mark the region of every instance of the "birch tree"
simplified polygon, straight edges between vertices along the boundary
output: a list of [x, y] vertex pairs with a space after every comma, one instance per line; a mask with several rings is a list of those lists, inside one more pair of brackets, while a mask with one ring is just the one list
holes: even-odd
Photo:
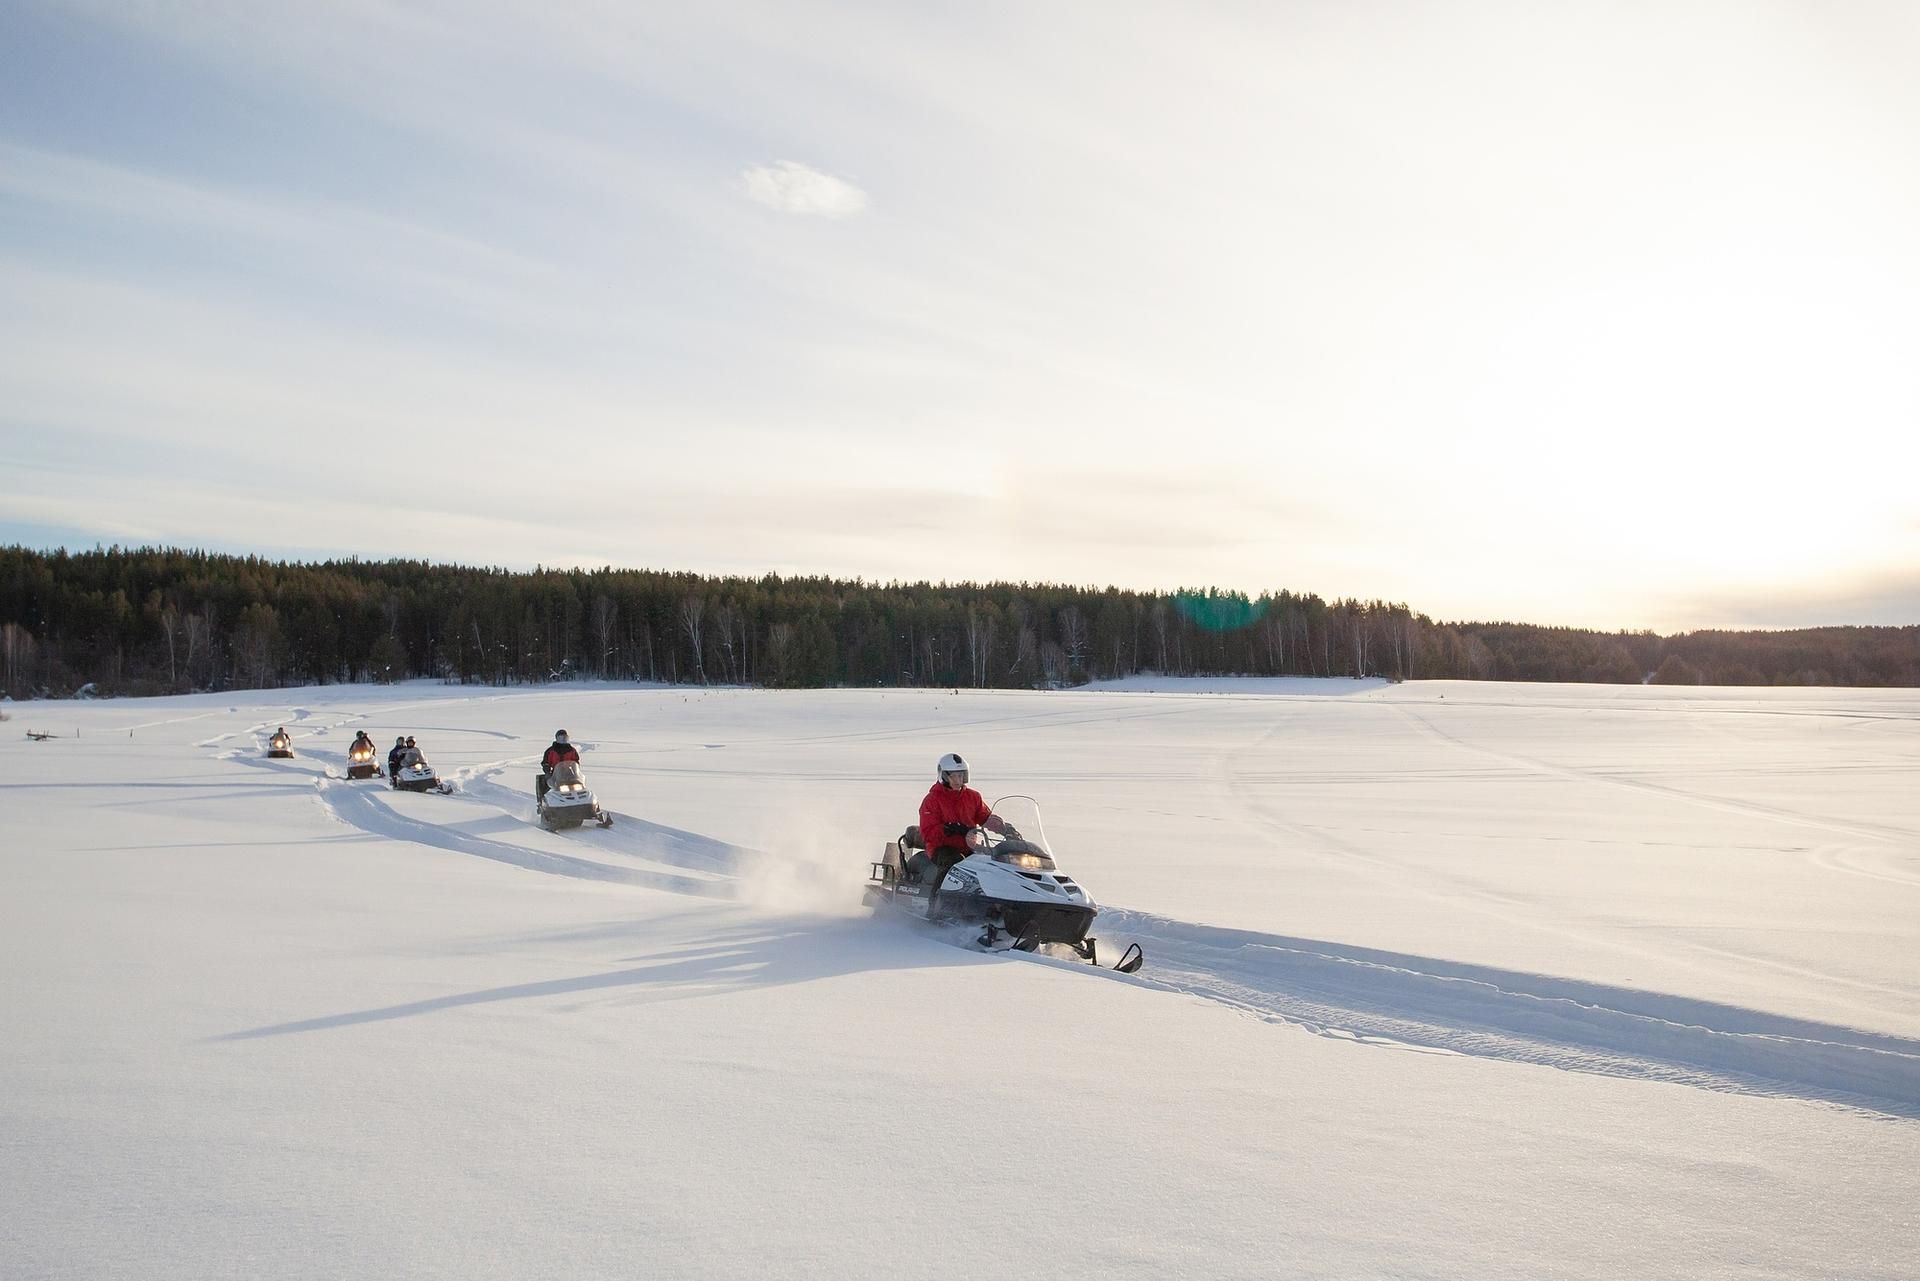
[[204, 613], [194, 612], [186, 615], [183, 621], [183, 628], [186, 641], [186, 653], [185, 670], [190, 683], [195, 682], [196, 660], [211, 649], [211, 623]]
[[704, 668], [703, 641], [703, 619], [707, 603], [705, 597], [696, 593], [688, 595], [682, 599], [679, 610], [680, 627], [690, 644], [696, 677], [699, 683], [706, 684], [707, 680]]
[[726, 666], [726, 678], [729, 683], [738, 684], [742, 683], [735, 633], [740, 621], [739, 611], [730, 599], [723, 599], [715, 613], [714, 620]]
[[609, 656], [615, 651], [617, 639], [616, 624], [618, 609], [616, 603], [604, 593], [594, 596], [592, 617], [596, 654], [596, 669], [603, 680], [609, 676]]
[[1085, 672], [1090, 649], [1090, 631], [1086, 617], [1077, 606], [1068, 606], [1060, 612], [1061, 639], [1060, 645], [1069, 673], [1074, 669]]
[[977, 688], [986, 685], [996, 626], [996, 615], [990, 606], [984, 610], [969, 606], [966, 623], [966, 641], [968, 650], [972, 685]]
[[176, 655], [176, 635], [179, 624], [178, 610], [170, 603], [162, 608], [159, 619], [166, 641], [169, 666], [168, 688], [171, 692], [178, 686], [178, 669]]
[[30, 633], [18, 623], [9, 622], [0, 626], [0, 676], [4, 676], [4, 683], [0, 685], [0, 692], [25, 694], [30, 678], [36, 645]]

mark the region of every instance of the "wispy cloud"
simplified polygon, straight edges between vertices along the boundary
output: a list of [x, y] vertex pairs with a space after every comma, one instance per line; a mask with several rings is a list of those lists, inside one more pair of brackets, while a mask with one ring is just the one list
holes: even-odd
[[[1278, 587], [1402, 599], [1439, 617], [1685, 626], [1805, 596], [1823, 618], [1911, 613], [1911, 579], [1828, 599], [1810, 589], [1914, 565], [1915, 388], [1905, 355], [1920, 345], [1920, 198], [1904, 148], [1920, 115], [1910, 18], [1824, 24], [1826, 58], [1809, 58], [1803, 17], [1745, 23], [1738, 58], [1713, 7], [1595, 22], [1471, 1], [1415, 22], [1362, 7], [976, 4], [956, 10], [743, 0], [689, 7], [489, 0], [407, 5], [21, 0], [9, 40], [48, 75], [0, 81], [0, 528], [232, 542], [271, 523], [278, 543], [498, 561], [591, 559], [699, 569]], [[526, 449], [553, 438], [649, 495], [644, 504], [529, 501]], [[932, 451], [958, 485], [899, 498]], [[433, 443], [399, 468], [360, 451], [397, 439]]]
[[743, 172], [742, 179], [748, 196], [759, 203], [784, 212], [833, 218], [846, 218], [864, 211], [868, 205], [868, 193], [850, 183], [794, 161], [781, 161], [772, 165], [752, 167]]

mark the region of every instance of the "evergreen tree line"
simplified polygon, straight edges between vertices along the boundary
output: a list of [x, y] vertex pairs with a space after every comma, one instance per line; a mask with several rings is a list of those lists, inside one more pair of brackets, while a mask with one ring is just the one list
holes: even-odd
[[173, 549], [108, 549], [76, 553], [0, 548], [0, 691], [15, 697], [68, 695], [90, 685], [100, 694], [143, 694], [426, 677], [499, 685], [583, 678], [800, 687], [905, 685], [1010, 688], [1054, 687], [1145, 672], [1179, 675], [1278, 675], [1624, 683], [1920, 685], [1920, 627], [1840, 627], [1781, 632], [1608, 633], [1507, 623], [1437, 623], [1403, 605], [1278, 592], [1256, 596], [1213, 590], [1154, 593], [1045, 584], [884, 584], [805, 577], [716, 578], [684, 573], [608, 569], [518, 572], [404, 561], [297, 564]]

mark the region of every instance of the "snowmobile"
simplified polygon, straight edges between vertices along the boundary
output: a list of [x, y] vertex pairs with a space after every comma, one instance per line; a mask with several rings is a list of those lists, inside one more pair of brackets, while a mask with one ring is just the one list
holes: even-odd
[[267, 756], [271, 758], [290, 759], [294, 757], [290, 737], [284, 729], [279, 729], [269, 738]]
[[[1099, 964], [1096, 940], [1087, 934], [1099, 909], [1080, 885], [1059, 871], [1043, 832], [1037, 802], [1027, 796], [1007, 796], [991, 805], [1001, 829], [973, 828], [966, 835], [969, 853], [940, 877], [917, 827], [909, 827], [899, 840], [887, 843], [882, 860], [872, 863], [863, 901], [875, 908], [887, 908], [929, 923], [980, 926], [975, 945], [987, 950], [1038, 951], [1049, 945], [1063, 946], [1090, 963]], [[1144, 959], [1138, 944], [1131, 944], [1114, 968], [1123, 973], [1137, 972]]]
[[444, 794], [453, 792], [452, 786], [439, 780], [435, 771], [424, 755], [416, 749], [411, 749], [394, 772], [389, 784], [395, 789], [416, 792], [436, 791]]
[[591, 820], [603, 828], [612, 826], [613, 816], [600, 808], [597, 799], [585, 784], [577, 761], [565, 760], [557, 763], [550, 773], [536, 776], [536, 814], [543, 826], [551, 830], [571, 829]]
[[375, 759], [375, 750], [371, 742], [362, 741], [349, 749], [347, 775], [348, 779], [366, 779], [376, 777], [380, 771]]

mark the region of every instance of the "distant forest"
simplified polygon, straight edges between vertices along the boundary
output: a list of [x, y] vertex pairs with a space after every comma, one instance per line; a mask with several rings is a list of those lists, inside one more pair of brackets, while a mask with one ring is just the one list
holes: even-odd
[[1160, 593], [1042, 584], [873, 583], [806, 577], [729, 578], [618, 569], [516, 572], [404, 561], [297, 564], [172, 549], [110, 549], [72, 553], [0, 548], [0, 690], [11, 696], [127, 695], [431, 677], [451, 682], [507, 685], [585, 678], [784, 687], [885, 686], [1048, 688], [1145, 672], [1178, 675], [1278, 675], [1665, 684], [1920, 686], [1920, 627], [1835, 627], [1791, 631], [1601, 632], [1516, 623], [1438, 623], [1399, 604], [1277, 592], [1253, 596], [1213, 589]]

